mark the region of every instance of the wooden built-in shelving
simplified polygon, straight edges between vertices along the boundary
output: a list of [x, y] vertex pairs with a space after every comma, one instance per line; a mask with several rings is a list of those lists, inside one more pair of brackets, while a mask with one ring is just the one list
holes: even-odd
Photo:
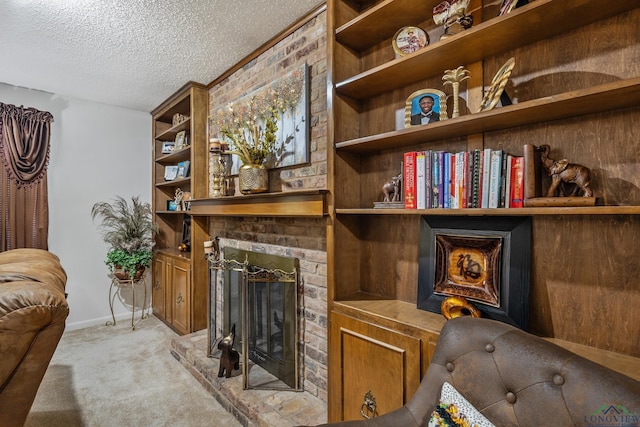
[[[443, 70], [456, 68], [462, 64], [469, 64], [497, 54], [563, 33], [635, 8], [637, 5], [631, 1], [623, 1], [537, 0], [506, 15], [494, 18], [478, 24], [463, 32], [432, 44], [412, 54], [401, 57], [335, 83], [336, 93], [359, 100], [400, 88], [423, 79], [427, 76], [442, 74]], [[342, 27], [341, 32], [349, 34], [344, 39], [336, 32], [337, 41], [350, 45], [352, 38], [378, 38], [384, 35], [390, 38], [397, 29], [387, 28], [388, 33], [378, 30], [373, 23], [385, 22], [383, 19], [367, 19], [366, 13]], [[396, 5], [396, 1], [387, 1], [379, 6], [412, 16], [415, 12], [407, 5], [413, 2], [402, 1], [400, 5]], [[359, 33], [358, 28], [367, 29], [367, 32]], [[351, 31], [351, 25], [356, 29]]]
[[468, 114], [456, 118], [441, 121], [422, 127], [418, 126], [349, 140], [336, 142], [336, 149], [354, 152], [374, 152], [382, 149], [397, 148], [414, 144], [464, 136], [477, 133], [495, 131], [595, 113], [602, 111], [636, 106], [640, 105], [640, 77], [617, 81], [587, 88], [523, 102], [473, 114]]

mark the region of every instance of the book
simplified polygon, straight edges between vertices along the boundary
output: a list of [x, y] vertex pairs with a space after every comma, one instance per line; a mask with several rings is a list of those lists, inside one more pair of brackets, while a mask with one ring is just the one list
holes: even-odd
[[479, 208], [480, 182], [480, 150], [476, 149], [471, 152], [472, 159], [471, 178], [471, 198], [469, 207], [474, 208]]
[[445, 151], [438, 151], [438, 164], [439, 172], [437, 184], [438, 205], [439, 209], [444, 207], [444, 179], [445, 181], [444, 172], [444, 165]]
[[504, 176], [503, 180], [504, 184], [504, 197], [505, 199], [502, 207], [506, 208], [510, 208], [510, 191], [511, 181], [512, 155], [508, 153], [506, 157], [506, 162]]
[[404, 193], [404, 199], [405, 209], [417, 209], [416, 190], [417, 190], [416, 183], [416, 162], [417, 152], [413, 151], [404, 153], [403, 179]]
[[433, 151], [432, 156], [432, 208], [440, 208], [441, 206], [439, 200], [439, 186], [442, 180], [441, 177], [440, 158], [442, 152], [438, 151]]
[[490, 162], [490, 178], [489, 189], [488, 208], [498, 208], [500, 199], [501, 174], [502, 172], [502, 162], [503, 150], [492, 150]]
[[447, 152], [442, 153], [443, 176], [442, 197], [442, 207], [446, 209], [450, 208], [450, 192], [451, 170], [451, 157], [451, 153]]
[[432, 196], [433, 192], [432, 183], [433, 178], [432, 165], [432, 160], [433, 154], [432, 150], [427, 150], [425, 153], [425, 206], [427, 209], [432, 208]]
[[506, 179], [507, 175], [506, 174], [507, 166], [508, 162], [507, 161], [508, 153], [504, 151], [502, 153], [501, 170], [500, 177], [501, 183], [499, 195], [499, 201], [498, 208], [505, 208], [506, 196], [506, 192], [505, 194], [506, 186]]
[[462, 197], [464, 189], [464, 152], [457, 152], [455, 158], [455, 191], [454, 196], [456, 200], [456, 208], [460, 209], [464, 207], [462, 200]]
[[517, 156], [513, 156], [511, 161], [510, 198], [510, 207], [515, 208], [520, 208], [524, 207], [524, 157]]
[[490, 179], [489, 174], [490, 174], [491, 154], [491, 149], [485, 147], [483, 154], [483, 159], [482, 182], [482, 189], [481, 208], [489, 208], [489, 183]]
[[425, 151], [421, 151], [416, 153], [416, 209], [426, 209], [426, 181], [425, 177], [426, 169]]

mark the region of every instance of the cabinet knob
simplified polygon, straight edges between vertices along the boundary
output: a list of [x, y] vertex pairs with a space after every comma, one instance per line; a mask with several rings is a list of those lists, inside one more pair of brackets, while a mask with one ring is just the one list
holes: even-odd
[[374, 396], [370, 390], [365, 393], [364, 398], [364, 402], [361, 407], [361, 414], [365, 419], [369, 419], [374, 417], [377, 415], [376, 410], [377, 405], [376, 400]]
[[176, 304], [181, 304], [184, 300], [184, 298], [183, 298], [181, 293], [179, 293], [176, 300]]
[[160, 290], [161, 289], [160, 280], [157, 280], [155, 284], [155, 288], [156, 290]]

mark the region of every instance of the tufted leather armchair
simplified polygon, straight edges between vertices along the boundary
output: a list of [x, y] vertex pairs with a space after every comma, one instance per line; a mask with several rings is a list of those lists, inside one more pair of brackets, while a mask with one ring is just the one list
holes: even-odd
[[640, 426], [640, 382], [585, 359], [554, 344], [506, 324], [492, 320], [467, 317], [460, 317], [448, 321], [442, 329], [435, 353], [427, 372], [415, 394], [405, 406], [390, 413], [368, 420], [333, 423], [331, 427], [414, 427], [427, 425], [431, 414], [438, 402], [443, 382], [449, 382], [473, 405], [497, 426], [534, 426], [551, 425], [555, 426], [616, 425]]
[[58, 257], [48, 251], [37, 249], [16, 249], [0, 253], [0, 426], [6, 427], [23, 426], [43, 377], [64, 330], [69, 310], [65, 296], [66, 274], [59, 261]]

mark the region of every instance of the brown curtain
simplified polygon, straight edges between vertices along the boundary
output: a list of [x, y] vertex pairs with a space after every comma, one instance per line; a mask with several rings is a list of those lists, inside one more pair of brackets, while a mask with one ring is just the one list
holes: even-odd
[[50, 127], [53, 117], [49, 112], [44, 112], [31, 108], [17, 107], [13, 105], [0, 103], [0, 158], [2, 162], [0, 173], [0, 252], [17, 248], [33, 248], [48, 249], [48, 217], [47, 168], [49, 156]]

